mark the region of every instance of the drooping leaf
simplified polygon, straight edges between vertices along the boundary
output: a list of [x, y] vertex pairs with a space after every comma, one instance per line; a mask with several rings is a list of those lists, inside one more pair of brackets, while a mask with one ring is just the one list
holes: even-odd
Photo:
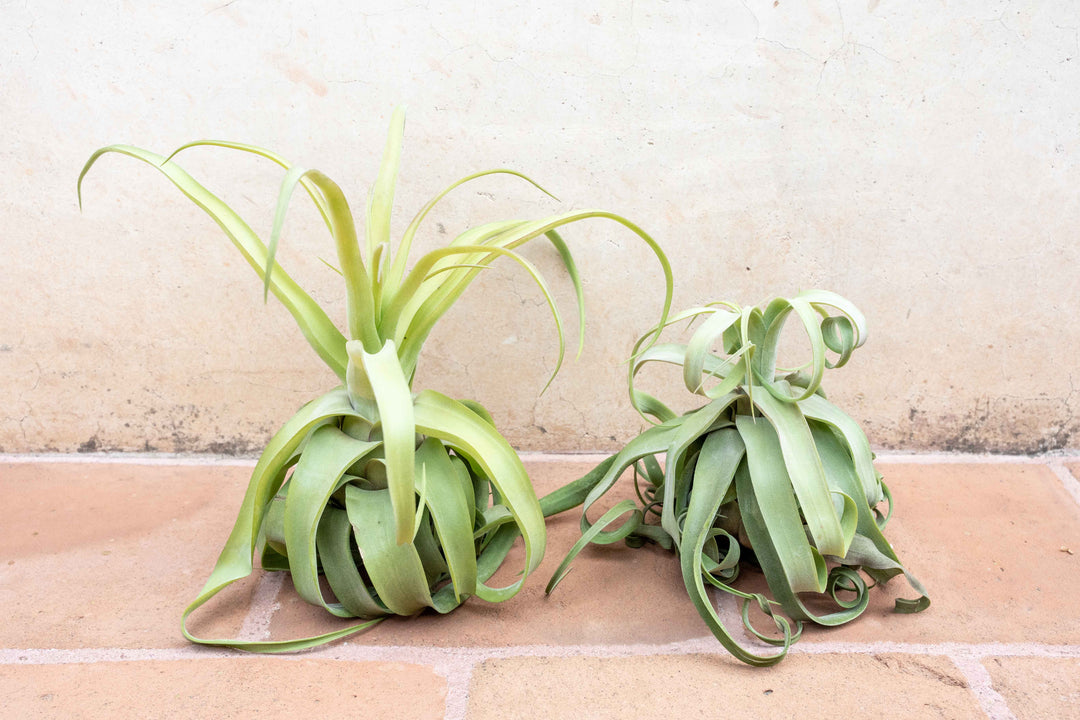
[[[85, 164], [79, 176], [78, 186], [80, 206], [82, 182], [89, 170], [101, 156], [107, 153], [123, 154], [142, 161], [158, 170], [218, 224], [249, 264], [262, 279], [268, 263], [268, 249], [246, 223], [227, 205], [195, 180], [177, 165], [161, 156], [138, 148], [124, 145], [114, 145], [96, 151]], [[279, 268], [270, 280], [270, 290], [293, 316], [309, 344], [339, 378], [344, 379], [347, 361], [345, 351], [345, 338], [318, 304], [283, 270]]]

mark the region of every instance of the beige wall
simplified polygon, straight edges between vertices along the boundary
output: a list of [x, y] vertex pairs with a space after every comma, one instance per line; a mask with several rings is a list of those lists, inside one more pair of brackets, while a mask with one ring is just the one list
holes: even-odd
[[[152, 170], [122, 157], [105, 158], [87, 180], [82, 216], [75, 205], [75, 180], [82, 162], [98, 146], [123, 141], [163, 152], [202, 136], [258, 143], [337, 178], [358, 208], [375, 173], [390, 109], [400, 101], [410, 109], [396, 227], [447, 182], [478, 169], [504, 165], [526, 172], [561, 197], [559, 204], [510, 179], [489, 179], [450, 198], [419, 242], [427, 249], [473, 222], [595, 205], [631, 216], [665, 245], [677, 276], [677, 307], [725, 297], [748, 303], [814, 286], [836, 290], [861, 305], [870, 320], [870, 343], [826, 384], [883, 448], [1025, 451], [1078, 447], [1080, 207], [1080, 8], [1069, 2], [622, 2], [474, 3], [355, 3], [344, 3], [176, 2], [71, 3], [32, 1], [0, 5], [0, 451], [129, 450], [251, 452], [299, 405], [334, 382], [278, 304], [262, 305], [259, 282], [211, 221]], [[586, 275], [589, 344], [537, 401], [555, 356], [554, 334], [540, 296], [514, 265], [491, 270], [446, 320], [430, 344], [419, 383], [487, 403], [510, 440], [524, 450], [612, 449], [642, 425], [626, 402], [621, 360], [657, 310], [660, 277], [646, 250], [613, 225], [594, 222], [566, 232]], [[268, 231], [280, 172], [265, 162], [220, 151], [196, 150], [182, 162], [263, 231]], [[343, 299], [339, 280], [317, 260], [334, 253], [305, 198], [296, 198], [281, 260], [338, 317]], [[572, 315], [571, 298], [547, 247], [528, 254], [544, 270]], [[675, 374], [655, 381], [678, 398]]]

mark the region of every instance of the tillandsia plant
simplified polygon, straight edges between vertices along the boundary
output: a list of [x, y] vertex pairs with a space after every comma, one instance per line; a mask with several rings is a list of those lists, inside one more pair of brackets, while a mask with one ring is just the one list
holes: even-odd
[[[685, 586], [698, 612], [722, 645], [742, 662], [762, 666], [781, 661], [807, 621], [832, 627], [853, 620], [867, 608], [869, 586], [862, 573], [876, 585], [903, 573], [920, 598], [895, 600], [897, 612], [918, 612], [930, 604], [925, 590], [902, 564], [882, 533], [893, 509], [890, 494], [875, 468], [869, 443], [855, 421], [827, 400], [821, 386], [824, 369], [843, 366], [866, 338], [865, 318], [851, 302], [829, 291], [807, 291], [789, 299], [777, 298], [763, 309], [722, 302], [687, 310], [663, 321], [640, 339], [631, 362], [628, 379], [632, 406], [657, 422], [576, 483], [591, 488], [584, 500], [580, 538], [549, 582], [548, 593], [564, 578], [574, 557], [588, 544], [624, 541], [635, 547], [650, 541], [678, 552]], [[641, 367], [653, 361], [681, 366], [686, 389], [706, 399], [705, 405], [679, 416], [656, 398], [636, 388], [633, 381]], [[707, 594], [707, 584], [742, 599], [743, 625], [756, 637], [781, 649], [761, 656], [742, 646], [725, 628]], [[809, 338], [812, 360], [801, 368], [783, 369], [776, 365], [783, 326], [794, 313]], [[588, 515], [591, 506], [632, 466], [638, 501], [622, 500], [593, 522]], [[757, 564], [763, 573], [774, 599], [735, 588], [742, 558]], [[686, 344], [652, 343], [658, 333], [671, 323], [702, 320]], [[763, 633], [752, 625], [749, 612], [755, 605], [774, 623], [775, 632]], [[824, 594], [835, 606], [823, 612], [807, 606], [803, 594]], [[877, 508], [884, 501], [889, 506], [885, 514]]]
[[[502, 256], [518, 262], [538, 285], [554, 317], [560, 347], [553, 377], [564, 359], [564, 340], [560, 312], [541, 274], [516, 248], [541, 236], [553, 243], [575, 288], [581, 343], [584, 338], [583, 288], [572, 255], [558, 232], [559, 227], [588, 218], [608, 218], [636, 233], [656, 253], [667, 283], [661, 318], [667, 317], [672, 291], [671, 267], [659, 246], [642, 230], [621, 216], [598, 210], [576, 211], [535, 220], [497, 221], [467, 230], [443, 247], [426, 253], [408, 268], [410, 246], [425, 216], [451, 189], [494, 172], [526, 177], [504, 169], [476, 173], [454, 183], [427, 203], [409, 224], [395, 250], [390, 244], [390, 217], [401, 151], [404, 110], [395, 110], [380, 170], [369, 197], [363, 248], [342, 189], [322, 172], [295, 166], [268, 150], [233, 142], [201, 141], [185, 145], [168, 157], [120, 144], [95, 151], [80, 174], [79, 188], [90, 167], [105, 153], [120, 153], [150, 164], [214, 219], [262, 280], [293, 316], [309, 344], [343, 384], [307, 404], [274, 435], [256, 464], [234, 527], [205, 586], [183, 613], [182, 632], [192, 642], [266, 652], [288, 651], [324, 643], [364, 629], [388, 615], [412, 615], [428, 607], [445, 614], [473, 595], [494, 603], [512, 597], [539, 563], [545, 550], [545, 515], [571, 507], [581, 496], [571, 487], [539, 501], [519, 457], [496, 429], [491, 415], [475, 400], [455, 400], [429, 389], [413, 394], [412, 384], [422, 346], [434, 326], [483, 269]], [[197, 638], [187, 629], [190, 614], [231, 583], [250, 575], [257, 549], [264, 569], [289, 571], [298, 594], [336, 616], [364, 620], [340, 630], [298, 640], [252, 641]], [[265, 244], [232, 209], [185, 172], [171, 159], [179, 152], [201, 144], [256, 154], [285, 168], [269, 243]], [[274, 260], [290, 197], [300, 185], [315, 203], [333, 239], [346, 289], [347, 337]], [[502, 588], [486, 585], [519, 535], [523, 538], [524, 565], [516, 581]], [[319, 586], [322, 574], [334, 596], [327, 600]]]

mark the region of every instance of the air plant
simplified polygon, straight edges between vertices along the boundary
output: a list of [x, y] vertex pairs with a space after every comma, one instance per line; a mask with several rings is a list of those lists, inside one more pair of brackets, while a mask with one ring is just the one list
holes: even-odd
[[[920, 598], [895, 600], [896, 612], [918, 612], [930, 605], [926, 591], [901, 563], [882, 532], [893, 510], [889, 490], [876, 470], [868, 441], [856, 422], [825, 398], [821, 383], [825, 368], [842, 367], [866, 338], [865, 318], [853, 304], [832, 292], [808, 291], [789, 299], [777, 298], [763, 309], [722, 302], [687, 310], [659, 323], [639, 340], [629, 370], [630, 399], [637, 411], [658, 421], [575, 484], [584, 496], [580, 538], [551, 578], [548, 593], [567, 575], [571, 562], [588, 543], [608, 544], [622, 540], [634, 547], [651, 541], [678, 553], [686, 589], [703, 620], [724, 647], [742, 662], [762, 666], [780, 662], [807, 622], [834, 627], [857, 618], [867, 607], [870, 587], [862, 574], [877, 584], [903, 573]], [[707, 401], [679, 417], [657, 398], [634, 387], [636, 373], [651, 361], [681, 366], [686, 389]], [[741, 599], [743, 625], [756, 637], [781, 649], [761, 656], [742, 646], [727, 630], [705, 590], [709, 585]], [[793, 313], [801, 322], [809, 340], [812, 358], [803, 368], [785, 369], [776, 366], [782, 328]], [[593, 522], [589, 510], [631, 466], [638, 499], [619, 502]], [[736, 588], [741, 559], [754, 561], [763, 572], [773, 599]], [[659, 332], [672, 323], [702, 320], [686, 344], [652, 343]], [[751, 624], [750, 611], [754, 605], [773, 621], [775, 633], [762, 633]], [[824, 594], [836, 604], [825, 613], [807, 606], [803, 594]], [[884, 500], [888, 512], [877, 509]]]
[[[79, 178], [79, 190], [89, 168], [106, 152], [127, 155], [155, 167], [217, 223], [263, 281], [264, 298], [272, 292], [291, 313], [309, 344], [343, 384], [303, 406], [270, 440], [255, 467], [234, 527], [204, 588], [182, 614], [182, 632], [192, 642], [277, 653], [313, 646], [362, 630], [389, 615], [412, 615], [428, 607], [445, 614], [473, 595], [494, 603], [513, 597], [540, 562], [545, 550], [545, 515], [568, 507], [565, 491], [539, 502], [519, 457], [496, 429], [489, 411], [473, 400], [455, 400], [433, 390], [411, 391], [422, 345], [435, 325], [483, 269], [499, 258], [509, 258], [525, 269], [540, 288], [554, 318], [560, 348], [553, 379], [565, 355], [560, 312], [541, 273], [516, 249], [541, 236], [553, 244], [576, 290], [581, 344], [584, 338], [583, 289], [573, 258], [557, 229], [588, 218], [606, 218], [623, 225], [647, 243], [660, 262], [667, 283], [662, 319], [667, 317], [672, 291], [671, 270], [661, 248], [640, 228], [619, 215], [597, 210], [573, 211], [540, 219], [492, 222], [464, 231], [446, 246], [426, 253], [408, 268], [410, 246], [424, 218], [447, 193], [466, 182], [497, 173], [528, 177], [506, 169], [475, 173], [452, 184], [426, 204], [407, 227], [395, 251], [390, 243], [390, 217], [401, 151], [404, 113], [399, 107], [393, 115], [381, 167], [368, 200], [363, 249], [343, 190], [322, 172], [292, 165], [270, 151], [240, 143], [204, 140], [185, 145], [167, 157], [123, 144], [101, 148], [90, 157]], [[298, 595], [336, 616], [363, 620], [340, 630], [298, 640], [248, 641], [194, 637], [187, 627], [189, 615], [230, 584], [251, 574], [257, 549], [264, 569], [289, 571]], [[194, 146], [215, 146], [258, 155], [285, 168], [268, 245], [229, 207], [172, 161], [175, 154]], [[299, 185], [315, 203], [335, 243], [346, 292], [347, 337], [274, 259], [291, 195]], [[502, 588], [486, 585], [519, 535], [523, 538], [524, 565], [516, 581]], [[334, 597], [327, 600], [319, 584], [322, 574]]]

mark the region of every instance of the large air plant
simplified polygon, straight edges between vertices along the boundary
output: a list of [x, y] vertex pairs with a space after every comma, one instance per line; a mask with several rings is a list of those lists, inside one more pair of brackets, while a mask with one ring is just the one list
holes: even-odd
[[[589, 218], [608, 218], [630, 229], [646, 242], [659, 259], [667, 283], [663, 317], [667, 318], [672, 284], [669, 264], [657, 244], [638, 227], [618, 215], [596, 210], [576, 211], [541, 219], [493, 222], [464, 231], [445, 247], [428, 252], [408, 267], [410, 246], [425, 216], [451, 189], [476, 178], [509, 170], [484, 171], [455, 182], [425, 205], [408, 226], [395, 250], [390, 243], [390, 216], [400, 157], [404, 112], [394, 112], [380, 172], [369, 196], [363, 245], [341, 188], [321, 172], [294, 166], [269, 151], [238, 143], [202, 141], [183, 146], [212, 145], [259, 155], [286, 168], [268, 245], [228, 206], [167, 157], [121, 144], [100, 149], [89, 159], [80, 176], [80, 205], [82, 179], [97, 159], [108, 152], [129, 155], [157, 169], [217, 223], [264, 282], [264, 294], [273, 293], [292, 314], [308, 342], [343, 384], [302, 407], [271, 439], [254, 470], [233, 529], [204, 588], [183, 614], [183, 634], [194, 642], [268, 652], [299, 649], [357, 632], [389, 614], [412, 615], [428, 607], [445, 614], [473, 595], [492, 602], [513, 597], [545, 552], [545, 514], [568, 507], [560, 494], [540, 504], [518, 456], [496, 429], [489, 413], [475, 401], [457, 401], [430, 389], [414, 394], [411, 387], [423, 343], [435, 325], [483, 269], [503, 256], [519, 263], [539, 286], [554, 317], [559, 343], [557, 372], [565, 351], [560, 313], [541, 274], [516, 248], [544, 236], [555, 246], [575, 287], [582, 340], [584, 315], [582, 286], [572, 256], [557, 231], [561, 226]], [[194, 637], [187, 628], [188, 616], [222, 589], [252, 572], [254, 553], [261, 548], [262, 567], [290, 571], [297, 593], [336, 616], [361, 618], [364, 622], [330, 633], [299, 640], [252, 642]], [[290, 197], [298, 185], [309, 193], [332, 236], [346, 290], [347, 335], [342, 332], [274, 259]], [[486, 585], [519, 535], [524, 539], [524, 565], [516, 581], [502, 588]], [[322, 574], [334, 595], [328, 601], [319, 585]]]
[[[877, 584], [903, 573], [921, 597], [896, 600], [897, 612], [916, 612], [930, 605], [926, 592], [902, 565], [882, 532], [893, 509], [888, 490], [874, 467], [870, 445], [855, 421], [826, 399], [820, 384], [826, 367], [841, 367], [866, 338], [865, 319], [849, 301], [828, 291], [808, 291], [790, 299], [776, 298], [763, 309], [718, 303], [685, 311], [661, 323], [640, 339], [629, 369], [630, 400], [638, 411], [659, 421], [575, 484], [587, 489], [581, 522], [582, 536], [549, 582], [548, 593], [565, 577], [571, 560], [589, 543], [612, 543], [624, 539], [633, 547], [652, 541], [678, 552], [686, 590], [710, 630], [735, 657], [751, 665], [770, 665], [782, 659], [806, 622], [832, 626], [853, 620], [868, 607], [868, 586], [860, 571]], [[641, 367], [652, 361], [682, 366], [685, 388], [707, 400], [702, 406], [679, 417], [658, 399], [635, 388], [634, 379]], [[739, 644], [725, 628], [707, 594], [707, 584], [742, 599], [743, 625], [758, 638], [781, 648], [773, 654], [758, 655]], [[779, 369], [777, 359], [783, 325], [793, 315], [799, 319], [809, 339], [812, 358], [803, 368]], [[632, 466], [639, 502], [623, 500], [592, 522], [589, 508]], [[762, 570], [774, 599], [735, 588], [741, 559], [754, 561]], [[650, 344], [666, 324], [702, 320], [687, 344]], [[761, 633], [749, 620], [754, 605], [774, 622], [776, 633]], [[824, 612], [808, 607], [802, 594], [825, 594], [836, 604]], [[876, 507], [887, 500], [887, 515]]]

